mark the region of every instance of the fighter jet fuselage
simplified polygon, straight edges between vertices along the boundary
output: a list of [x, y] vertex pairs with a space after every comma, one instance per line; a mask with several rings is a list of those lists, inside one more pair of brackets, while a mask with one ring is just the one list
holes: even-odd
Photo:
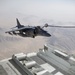
[[12, 30], [4, 32], [7, 33], [8, 33], [12, 35], [15, 34], [13, 35], [18, 35], [24, 37], [31, 37], [35, 38], [35, 36], [43, 36], [50, 37], [51, 35], [49, 33], [39, 26], [28, 26], [30, 25], [27, 26], [21, 25], [18, 19], [16, 19], [17, 21], [17, 27], [16, 25], [17, 29], [15, 29], [13, 28]]

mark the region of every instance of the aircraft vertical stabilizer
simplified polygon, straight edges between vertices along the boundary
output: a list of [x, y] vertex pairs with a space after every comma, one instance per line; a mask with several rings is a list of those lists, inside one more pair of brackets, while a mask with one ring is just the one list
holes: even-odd
[[16, 18], [17, 23], [17, 27], [20, 28], [21, 26], [21, 25], [18, 19]]

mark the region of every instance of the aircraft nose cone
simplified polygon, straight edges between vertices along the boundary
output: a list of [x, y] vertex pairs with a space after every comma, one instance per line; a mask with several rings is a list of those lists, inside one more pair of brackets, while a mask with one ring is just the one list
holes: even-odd
[[48, 33], [47, 32], [47, 37], [50, 37], [52, 35]]

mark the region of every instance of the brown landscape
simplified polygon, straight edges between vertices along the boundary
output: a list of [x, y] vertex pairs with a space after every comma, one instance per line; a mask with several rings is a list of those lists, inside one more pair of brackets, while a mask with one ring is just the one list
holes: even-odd
[[[27, 38], [28, 37], [24, 38], [19, 36], [12, 35], [14, 36], [8, 35], [10, 34], [5, 34], [5, 31], [10, 30], [10, 28], [11, 28], [15, 26], [16, 26], [16, 17], [19, 16], [19, 20], [21, 24], [26, 25], [30, 24], [30, 25], [34, 26], [37, 25], [41, 25], [43, 26], [46, 22], [50, 23], [54, 23], [54, 21], [52, 20], [41, 19], [36, 16], [28, 16], [28, 17], [24, 15], [24, 16], [21, 14], [19, 14], [15, 15], [14, 13], [14, 16], [9, 15], [10, 18], [8, 18], [8, 15], [2, 17], [0, 23], [0, 60], [6, 58], [11, 57], [13, 54], [22, 52], [25, 53], [32, 52], [36, 52], [40, 49], [38, 48], [43, 48], [43, 46], [45, 43], [49, 45], [51, 45], [56, 48], [63, 49], [61, 50], [66, 51], [70, 54], [75, 54], [75, 28], [52, 28], [48, 27], [50, 28], [45, 28], [45, 30], [46, 30], [53, 36], [49, 37], [38, 36], [34, 38], [29, 37]], [[65, 25], [64, 23], [63, 25]]]
[[48, 44], [61, 49], [68, 52], [70, 54], [75, 54], [75, 28], [50, 28], [49, 30], [52, 35], [50, 39], [46, 42], [48, 42]]
[[14, 54], [17, 53], [21, 53], [21, 52], [25, 53], [32, 52], [36, 52], [40, 49], [38, 48], [43, 48], [44, 43], [45, 45], [45, 41], [44, 37], [38, 37], [32, 38], [28, 37], [30, 38], [25, 38], [18, 36], [12, 35], [14, 36], [8, 35], [10, 34], [5, 34], [1, 29], [0, 31], [0, 60], [6, 58], [10, 57]]
[[5, 34], [5, 28], [3, 29], [4, 28], [0, 28], [0, 60], [6, 58], [10, 57], [14, 54], [24, 52], [22, 53], [36, 52], [40, 49], [38, 48], [43, 48], [43, 46], [45, 43], [49, 45], [51, 45], [56, 48], [63, 49], [61, 50], [66, 51], [70, 54], [75, 54], [75, 34], [74, 36], [75, 32], [75, 29], [74, 28], [70, 29], [69, 27], [69, 29], [55, 28], [47, 28], [47, 31], [53, 36], [49, 37], [38, 36], [34, 38], [29, 37], [27, 38], [26, 36], [26, 38], [18, 36], [12, 35], [14, 36], [8, 35], [10, 34]]
[[17, 25], [16, 20], [16, 18], [18, 18], [21, 24], [26, 26], [29, 25], [35, 26], [42, 23], [40, 22], [42, 21], [39, 21], [37, 16], [35, 16], [31, 15], [27, 16], [23, 14], [18, 13], [14, 14], [12, 12], [12, 16], [10, 13], [6, 13], [3, 15], [0, 14], [1, 15], [0, 20], [0, 60], [6, 58], [10, 57], [14, 54], [23, 52], [24, 53], [32, 52], [36, 52], [40, 49], [38, 48], [43, 48], [43, 46], [46, 42], [47, 38], [45, 37], [38, 36], [34, 38], [28, 37], [25, 38], [23, 37], [13, 35], [13, 36], [10, 35], [5, 33], [5, 31], [11, 30], [11, 28], [16, 26]]

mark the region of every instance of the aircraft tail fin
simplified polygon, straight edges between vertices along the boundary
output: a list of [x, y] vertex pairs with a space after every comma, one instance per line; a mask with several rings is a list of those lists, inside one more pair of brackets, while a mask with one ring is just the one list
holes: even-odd
[[17, 25], [16, 27], [21, 28], [22, 27], [18, 19], [16, 17]]

